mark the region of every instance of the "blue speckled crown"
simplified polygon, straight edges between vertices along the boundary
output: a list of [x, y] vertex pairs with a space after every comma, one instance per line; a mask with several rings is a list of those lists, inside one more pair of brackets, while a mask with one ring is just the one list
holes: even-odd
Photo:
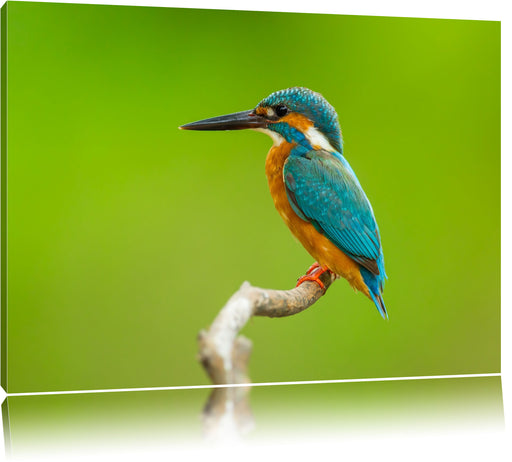
[[275, 106], [281, 104], [286, 105], [291, 111], [303, 114], [313, 122], [316, 128], [326, 136], [331, 144], [337, 151], [342, 152], [342, 137], [337, 114], [335, 110], [322, 95], [318, 93], [303, 87], [293, 87], [287, 89], [276, 91], [261, 101], [257, 107]]

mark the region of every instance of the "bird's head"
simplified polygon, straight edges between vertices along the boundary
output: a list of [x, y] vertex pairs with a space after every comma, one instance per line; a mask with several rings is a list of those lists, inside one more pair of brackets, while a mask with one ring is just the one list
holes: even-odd
[[189, 130], [227, 130], [252, 129], [266, 133], [271, 136], [275, 144], [279, 144], [285, 140], [290, 143], [295, 143], [311, 149], [318, 148], [330, 151], [342, 152], [342, 139], [337, 115], [334, 109], [321, 94], [302, 87], [294, 87], [275, 92], [262, 100], [254, 109], [212, 118], [190, 123], [179, 128]]

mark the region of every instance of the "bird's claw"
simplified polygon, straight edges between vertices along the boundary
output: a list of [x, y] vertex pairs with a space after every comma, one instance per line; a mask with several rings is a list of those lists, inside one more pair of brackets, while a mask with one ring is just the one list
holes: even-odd
[[319, 279], [322, 274], [330, 270], [326, 267], [322, 268], [316, 261], [308, 270], [305, 275], [298, 279], [296, 287], [297, 287], [306, 281], [312, 281], [317, 283], [325, 293], [325, 286], [323, 282]]

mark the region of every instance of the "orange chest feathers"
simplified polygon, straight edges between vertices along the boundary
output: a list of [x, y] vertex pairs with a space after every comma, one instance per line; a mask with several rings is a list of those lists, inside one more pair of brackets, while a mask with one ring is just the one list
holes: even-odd
[[287, 225], [297, 238], [295, 230], [301, 227], [302, 223], [307, 224], [304, 220], [300, 219], [294, 211], [289, 203], [284, 182], [283, 172], [284, 166], [294, 144], [283, 142], [280, 145], [272, 147], [268, 154], [266, 159], [265, 170], [269, 185], [270, 192], [277, 210]]

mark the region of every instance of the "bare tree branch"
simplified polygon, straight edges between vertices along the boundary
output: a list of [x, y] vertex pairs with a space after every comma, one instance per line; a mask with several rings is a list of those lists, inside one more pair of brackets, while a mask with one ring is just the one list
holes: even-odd
[[[248, 364], [252, 348], [252, 344], [250, 340], [238, 334], [252, 316], [283, 317], [299, 313], [314, 304], [325, 292], [336, 278], [334, 274], [329, 271], [320, 274], [319, 278], [326, 288], [324, 290], [316, 282], [306, 281], [294, 289], [285, 291], [266, 289], [251, 286], [248, 282], [244, 282], [240, 288], [221, 310], [208, 330], [202, 330], [199, 335], [199, 359], [214, 384], [249, 384]], [[250, 386], [213, 388], [202, 414], [204, 436], [208, 439], [219, 441], [225, 440], [232, 441], [253, 428], [254, 422], [249, 402]]]
[[248, 282], [244, 282], [240, 288], [229, 300], [219, 313], [208, 330], [202, 330], [199, 335], [199, 359], [214, 384], [235, 384], [250, 383], [248, 372], [248, 363], [252, 347], [251, 341], [242, 336], [237, 337], [240, 331], [252, 316], [282, 317], [296, 314], [306, 309], [315, 303], [325, 292], [337, 277], [327, 270], [318, 277], [326, 288], [322, 289], [316, 282], [306, 281], [294, 289], [285, 291], [259, 288], [251, 286]]

